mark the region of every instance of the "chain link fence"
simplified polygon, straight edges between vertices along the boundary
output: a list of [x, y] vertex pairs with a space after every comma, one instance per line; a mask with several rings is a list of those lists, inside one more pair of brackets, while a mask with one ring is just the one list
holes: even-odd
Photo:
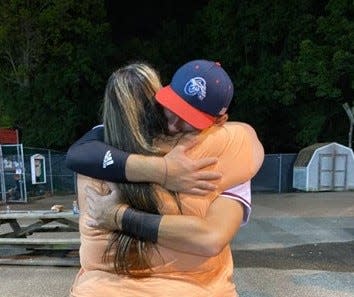
[[72, 194], [76, 192], [76, 178], [74, 172], [65, 167], [65, 161], [66, 153], [53, 150], [29, 147], [23, 147], [21, 145], [0, 145], [0, 197], [2, 202], [27, 202], [28, 198], [49, 195], [59, 195]]
[[296, 190], [292, 187], [293, 179], [293, 166], [297, 156], [297, 154], [267, 154], [260, 170], [257, 174], [252, 180], [252, 192], [275, 192], [279, 193], [286, 192], [293, 192]]
[[[22, 193], [22, 202], [26, 202], [27, 198], [46, 195], [59, 195], [72, 194], [76, 193], [76, 174], [65, 166], [66, 153], [47, 149], [28, 147], [23, 147], [23, 160], [18, 149], [10, 148], [3, 149], [2, 156], [3, 160], [11, 160], [21, 168], [23, 177], [21, 181], [23, 184], [21, 188], [24, 193]], [[252, 180], [252, 192], [292, 192], [296, 190], [292, 188], [293, 173], [293, 167], [297, 154], [267, 154], [260, 170]], [[31, 157], [39, 155], [43, 157], [44, 166], [45, 182], [41, 183], [33, 183], [33, 168], [31, 168]], [[14, 181], [12, 179], [13, 174], [5, 174], [3, 182], [1, 184], [1, 192], [8, 191]]]
[[0, 201], [11, 201], [26, 202], [27, 200], [26, 190], [24, 181], [25, 179], [23, 167], [24, 162], [23, 157], [23, 149], [22, 145], [0, 145]]
[[[28, 197], [43, 195], [47, 193], [58, 195], [65, 194], [71, 194], [76, 192], [76, 184], [74, 172], [69, 169], [65, 167], [65, 161], [66, 153], [61, 152], [47, 149], [34, 148], [28, 147], [24, 147], [24, 164], [26, 169], [25, 173], [26, 179], [26, 185]], [[45, 163], [45, 176], [46, 183], [34, 184], [32, 182], [31, 169], [31, 156], [39, 154], [44, 157]]]

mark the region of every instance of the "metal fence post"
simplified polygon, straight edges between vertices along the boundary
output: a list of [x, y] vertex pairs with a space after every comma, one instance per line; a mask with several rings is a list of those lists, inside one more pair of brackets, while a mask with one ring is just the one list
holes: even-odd
[[48, 151], [49, 170], [50, 184], [50, 188], [52, 196], [54, 194], [53, 183], [53, 179], [52, 166], [51, 151], [49, 148]]
[[282, 172], [282, 156], [280, 153], [278, 156], [279, 161], [279, 165], [278, 169], [279, 167], [278, 180], [278, 193], [281, 193], [281, 188]]
[[[25, 202], [27, 202], [27, 195], [26, 178], [25, 171], [26, 171], [25, 167], [24, 158], [23, 146], [24, 145], [20, 144], [20, 152], [22, 167], [22, 174], [23, 191], [23, 197]], [[22, 191], [22, 187], [21, 186], [21, 191]], [[21, 198], [22, 196], [22, 192], [21, 193]]]
[[3, 162], [2, 151], [2, 147], [0, 144], [0, 181], [2, 202], [6, 202], [6, 195], [5, 182], [4, 169]]

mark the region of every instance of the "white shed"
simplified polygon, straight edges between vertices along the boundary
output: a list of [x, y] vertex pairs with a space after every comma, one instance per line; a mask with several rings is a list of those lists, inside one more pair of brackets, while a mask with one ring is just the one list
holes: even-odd
[[300, 151], [294, 164], [293, 173], [293, 188], [305, 191], [339, 191], [354, 190], [354, 154], [352, 149], [343, 145], [334, 142], [332, 143], [319, 143], [306, 147]]

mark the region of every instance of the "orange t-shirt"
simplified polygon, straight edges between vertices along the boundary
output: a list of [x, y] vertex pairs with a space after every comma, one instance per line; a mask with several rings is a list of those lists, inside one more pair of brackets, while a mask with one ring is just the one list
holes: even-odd
[[[158, 245], [158, 253], [151, 251], [151, 261], [153, 265], [153, 271], [151, 276], [144, 278], [136, 278], [115, 274], [112, 264], [105, 263], [102, 259], [110, 232], [94, 229], [86, 226], [87, 217], [84, 189], [85, 185], [100, 187], [101, 182], [84, 176], [79, 176], [78, 181], [79, 202], [81, 211], [80, 216], [80, 227], [81, 241], [80, 254], [81, 268], [71, 288], [71, 297], [95, 297], [99, 296], [112, 297], [152, 296], [177, 297], [185, 296], [192, 297], [233, 297], [237, 296], [235, 285], [232, 278], [233, 270], [233, 260], [229, 244], [217, 256], [207, 257], [178, 251]], [[211, 168], [222, 172], [223, 176], [219, 182], [217, 190], [202, 197], [183, 194], [179, 195], [182, 206], [183, 214], [204, 217], [210, 205], [218, 196], [223, 191], [233, 186], [244, 182], [252, 178], [257, 172], [263, 161], [264, 153], [261, 145], [253, 128], [246, 124], [229, 122], [222, 127], [212, 127], [200, 133], [201, 140], [199, 144], [188, 151], [188, 156], [194, 159], [210, 156], [215, 156], [219, 158], [218, 163]], [[159, 211], [163, 214], [179, 214], [177, 207], [168, 192], [160, 188], [158, 192], [163, 205]]]

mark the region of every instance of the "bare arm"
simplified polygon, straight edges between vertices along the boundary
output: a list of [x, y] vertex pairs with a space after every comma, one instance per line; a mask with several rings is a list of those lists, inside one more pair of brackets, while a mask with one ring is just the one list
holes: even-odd
[[168, 215], [162, 216], [158, 234], [158, 243], [164, 246], [184, 252], [206, 256], [214, 256], [220, 253], [223, 248], [231, 241], [233, 237], [238, 231], [241, 225], [243, 216], [243, 208], [240, 202], [225, 197], [219, 196], [210, 206], [205, 217], [203, 218], [192, 216]]
[[[205, 256], [214, 256], [219, 253], [238, 231], [241, 225], [243, 217], [243, 208], [240, 202], [235, 200], [219, 196], [210, 206], [205, 217], [201, 218], [196, 216], [166, 215], [161, 216], [161, 220], [158, 232], [158, 243], [163, 246], [183, 252]], [[91, 188], [87, 187], [87, 192], [88, 214], [93, 219], [87, 222], [90, 227], [101, 228], [112, 230], [120, 229], [122, 217], [127, 206], [125, 205], [117, 205], [118, 192], [114, 189], [111, 194], [106, 196], [101, 196]], [[115, 211], [119, 208], [118, 212]]]
[[163, 158], [159, 157], [130, 154], [108, 145], [103, 142], [103, 126], [98, 126], [88, 132], [71, 146], [67, 152], [66, 161], [67, 167], [78, 173], [95, 178], [115, 182], [124, 182], [128, 181], [135, 182], [151, 182], [161, 184], [166, 188], [175, 191], [199, 195], [203, 195], [209, 191], [216, 189], [212, 181], [219, 179], [221, 175], [220, 173], [211, 171], [202, 171], [202, 169], [217, 162], [217, 158], [204, 158], [200, 160], [193, 160], [186, 157], [185, 152], [197, 143], [192, 141], [187, 144], [177, 146]]
[[216, 163], [218, 159], [214, 157], [210, 157], [197, 160], [192, 160], [186, 156], [186, 151], [192, 148], [197, 142], [192, 140], [187, 143], [178, 145], [163, 157], [149, 157], [133, 154], [128, 157], [125, 170], [127, 179], [135, 182], [148, 181], [160, 184], [165, 188], [178, 192], [186, 193], [196, 195], [204, 195], [208, 192], [216, 189], [216, 185], [211, 182], [222, 177], [221, 173], [214, 171], [207, 171], [202, 169]]

